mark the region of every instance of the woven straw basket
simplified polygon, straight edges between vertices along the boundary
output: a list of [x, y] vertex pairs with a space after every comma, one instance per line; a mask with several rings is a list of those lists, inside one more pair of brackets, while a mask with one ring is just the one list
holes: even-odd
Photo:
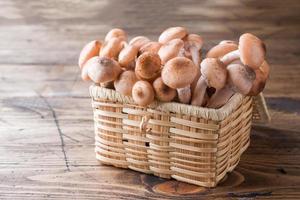
[[95, 146], [96, 157], [101, 163], [123, 168], [127, 168], [144, 173], [151, 174], [165, 178], [173, 178], [177, 180], [205, 187], [214, 187], [225, 176], [227, 172], [231, 172], [239, 162], [241, 154], [246, 150], [249, 145], [251, 122], [268, 121], [269, 117], [264, 99], [262, 94], [253, 98], [235, 94], [226, 105], [219, 109], [211, 109], [176, 103], [172, 102], [168, 103], [154, 102], [146, 108], [142, 107], [136, 105], [131, 97], [124, 96], [113, 90], [102, 88], [93, 84], [90, 88], [90, 92], [94, 114], [96, 147]]

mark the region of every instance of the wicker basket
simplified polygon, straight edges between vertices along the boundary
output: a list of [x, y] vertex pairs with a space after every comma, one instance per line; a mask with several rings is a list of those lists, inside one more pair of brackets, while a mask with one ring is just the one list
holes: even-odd
[[123, 168], [127, 168], [144, 173], [151, 174], [165, 178], [173, 178], [177, 180], [205, 187], [214, 187], [228, 172], [232, 171], [239, 162], [241, 154], [246, 150], [249, 145], [249, 139], [252, 119], [259, 121], [262, 116], [265, 122], [269, 120], [269, 116], [267, 112], [262, 94], [257, 97], [256, 96], [254, 102], [251, 97], [245, 97], [239, 94], [235, 94], [226, 105], [219, 109], [213, 109], [198, 107], [171, 102], [167, 103], [155, 102], [146, 108], [135, 105], [131, 97], [124, 96], [113, 90], [102, 88], [92, 84], [90, 91], [94, 113], [96, 148], [95, 146], [96, 157], [101, 163]]

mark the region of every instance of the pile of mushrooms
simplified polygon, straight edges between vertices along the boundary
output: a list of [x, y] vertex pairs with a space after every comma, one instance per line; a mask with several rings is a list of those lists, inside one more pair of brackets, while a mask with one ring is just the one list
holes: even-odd
[[264, 88], [269, 75], [270, 68], [268, 64], [265, 60], [266, 49], [264, 43], [257, 37], [249, 33], [241, 35], [238, 42], [227, 40], [222, 41], [208, 51], [205, 59], [201, 60], [203, 41], [202, 36], [195, 34], [191, 34], [183, 27], [171, 27], [162, 32], [157, 41], [152, 41], [148, 38], [144, 36], [139, 36], [132, 38], [128, 43], [126, 31], [116, 28], [108, 32], [103, 42], [96, 40], [92, 41], [85, 45], [80, 54], [79, 59], [79, 66], [81, 70], [81, 76], [83, 80], [92, 81], [102, 87], [113, 89], [122, 94], [127, 96], [131, 96], [136, 103], [141, 106], [146, 106], [152, 103], [156, 99], [163, 102], [169, 102], [173, 101], [196, 106], [200, 106], [212, 108], [221, 108], [236, 93], [240, 93], [244, 95], [253, 96], [258, 95]]

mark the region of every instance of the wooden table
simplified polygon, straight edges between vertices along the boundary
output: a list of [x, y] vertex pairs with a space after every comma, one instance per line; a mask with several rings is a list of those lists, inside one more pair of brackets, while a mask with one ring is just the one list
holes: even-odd
[[[114, 1], [92, 1], [66, 0], [58, 1], [48, 0], [40, 1], [0, 0], [0, 116], [0, 199], [200, 199], [219, 199], [223, 198], [252, 199], [300, 199], [300, 16], [300, 1], [287, 0], [247, 1], [199, 1], [195, 0], [181, 1], [144, 1], [124, 0]], [[165, 180], [135, 172], [101, 165], [96, 160], [94, 154], [94, 140], [92, 112], [88, 90], [89, 83], [84, 83], [80, 80], [78, 67], [76, 65], [78, 53], [85, 42], [94, 39], [102, 38], [111, 27], [121, 27], [127, 30], [130, 36], [144, 34], [154, 40], [164, 28], [175, 25], [186, 26], [191, 32], [200, 33], [206, 40], [204, 48], [208, 49], [223, 39], [237, 39], [241, 33], [249, 31], [264, 39], [268, 48], [268, 60], [272, 68], [271, 76], [266, 88], [265, 93], [273, 122], [266, 125], [254, 125], [251, 134], [251, 144], [248, 150], [244, 153], [238, 166], [217, 188], [207, 189], [174, 181]]]

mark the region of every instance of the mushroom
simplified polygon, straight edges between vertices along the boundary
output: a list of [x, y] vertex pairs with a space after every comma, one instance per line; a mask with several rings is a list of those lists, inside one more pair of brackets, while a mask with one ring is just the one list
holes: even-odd
[[161, 66], [161, 61], [159, 56], [158, 55], [158, 54], [147, 52], [145, 52], [145, 53], [138, 57], [138, 58], [136, 62], [135, 72], [137, 77], [144, 80], [153, 80], [153, 78], [156, 78], [160, 70]]
[[139, 105], [142, 106], [146, 106], [153, 102], [154, 98], [154, 91], [150, 83], [149, 82], [140, 80], [135, 83], [132, 89], [132, 97], [135, 102]]
[[128, 69], [133, 68], [131, 67], [135, 65], [135, 58], [136, 58], [138, 53], [138, 49], [134, 46], [132, 45], [128, 45], [124, 48], [123, 48], [119, 54], [118, 60], [121, 67]]
[[172, 88], [171, 88], [164, 84], [161, 77], [158, 77], [153, 83], [153, 90], [154, 88], [156, 98], [161, 101], [166, 102], [172, 101], [175, 98], [176, 94], [176, 90]]
[[98, 56], [99, 54], [102, 43], [101, 42], [97, 40], [93, 40], [85, 45], [81, 51], [80, 54], [78, 62], [80, 69], [83, 69], [84, 64], [91, 58], [95, 56]]
[[263, 42], [255, 36], [249, 33], [246, 33], [241, 36], [240, 35], [238, 50], [232, 51], [228, 53], [221, 58], [221, 60], [226, 66], [230, 63], [235, 60], [240, 59], [243, 64], [253, 69], [254, 70], [258, 69], [263, 63], [265, 59], [266, 49], [266, 48]]
[[221, 89], [216, 91], [208, 101], [206, 105], [206, 107], [211, 108], [219, 108], [226, 104], [228, 101], [235, 93], [230, 87], [231, 86], [227, 85]]
[[115, 60], [105, 57], [97, 57], [97, 56], [92, 58], [86, 63], [85, 67], [87, 67], [88, 73], [88, 75], [93, 82], [98, 83], [104, 83], [112, 81], [114, 81], [118, 76], [121, 72], [122, 70], [119, 64]]
[[137, 49], [139, 50], [141, 47], [150, 42], [150, 39], [144, 36], [138, 36], [136, 37], [135, 37], [130, 40], [129, 45], [136, 46]]
[[112, 39], [113, 38], [118, 38], [122, 40], [122, 41], [126, 41], [127, 40], [127, 36], [126, 32], [123, 29], [115, 28], [113, 29], [112, 29], [106, 34], [105, 38], [105, 42], [106, 42]]
[[227, 78], [227, 85], [223, 88], [219, 90], [216, 90], [216, 91], [211, 97], [208, 102], [207, 107], [212, 108], [218, 108], [222, 106], [228, 102], [228, 101], [234, 93], [238, 92], [244, 95], [247, 95], [250, 91], [253, 85], [253, 82], [255, 78], [255, 74], [253, 70], [250, 68], [242, 64], [236, 63], [231, 63], [231, 64], [227, 66], [228, 75]]
[[269, 73], [270, 69], [268, 63], [265, 61], [264, 61], [261, 67], [258, 69], [254, 71], [256, 76], [256, 77], [253, 83], [252, 87], [250, 91], [247, 95], [254, 96], [258, 95], [261, 91], [262, 92], [265, 86], [267, 80], [269, 76]]
[[207, 86], [215, 88], [217, 90], [218, 90], [224, 87], [226, 83], [227, 76], [227, 72], [226, 67], [219, 59], [215, 58], [205, 58], [201, 63], [201, 73], [207, 84]]
[[184, 39], [184, 49], [191, 54], [192, 59], [195, 65], [198, 66], [199, 66], [201, 61], [200, 60], [200, 55], [199, 51], [200, 51], [203, 45], [203, 41], [202, 37], [196, 34], [188, 34]]
[[81, 76], [82, 80], [87, 81], [91, 80], [89, 76], [88, 75], [88, 67], [84, 67], [81, 71]]
[[192, 95], [191, 90], [191, 88], [189, 84], [188, 86], [187, 86], [183, 88], [178, 88], [177, 91], [179, 102], [186, 104], [189, 104], [191, 100]]
[[127, 96], [131, 96], [132, 94], [132, 90], [133, 86], [138, 80], [135, 74], [135, 72], [131, 71], [124, 71], [124, 72], [120, 74], [120, 75], [114, 82], [114, 86], [116, 91], [122, 94]]
[[167, 62], [162, 70], [161, 75], [163, 82], [168, 86], [174, 89], [187, 87], [191, 84], [195, 77], [196, 76], [197, 68], [192, 61], [187, 58], [183, 57], [175, 57]]
[[198, 80], [194, 90], [192, 94], [191, 105], [198, 106], [204, 106], [206, 104], [208, 97], [206, 92], [207, 86], [207, 84], [205, 78], [202, 76], [200, 76], [200, 78]]
[[147, 43], [141, 47], [139, 51], [139, 55], [140, 55], [146, 52], [157, 53], [158, 53], [159, 50], [162, 45], [161, 43], [157, 42], [149, 42]]
[[124, 44], [120, 38], [111, 38], [110, 40], [105, 42], [102, 47], [99, 54], [100, 57], [105, 57], [114, 59], [118, 57], [119, 52], [120, 52], [124, 45]]
[[159, 37], [158, 42], [163, 44], [168, 42], [174, 39], [180, 39], [184, 38], [187, 34], [187, 30], [183, 27], [171, 27], [162, 32], [160, 36]]
[[258, 38], [252, 34], [248, 33], [244, 33], [246, 34], [241, 35], [239, 39], [239, 46], [240, 58], [243, 64], [253, 69], [257, 69], [261, 66], [265, 59], [266, 49], [265, 44]]
[[208, 58], [220, 58], [229, 53], [230, 52], [231, 52], [238, 49], [238, 45], [234, 43], [223, 42], [222, 40], [222, 42], [215, 46], [209, 50], [206, 56]]
[[163, 64], [164, 64], [169, 60], [173, 58], [178, 56], [181, 50], [184, 46], [184, 42], [180, 39], [174, 39], [162, 45], [158, 52], [159, 57], [160, 56], [162, 63]]

